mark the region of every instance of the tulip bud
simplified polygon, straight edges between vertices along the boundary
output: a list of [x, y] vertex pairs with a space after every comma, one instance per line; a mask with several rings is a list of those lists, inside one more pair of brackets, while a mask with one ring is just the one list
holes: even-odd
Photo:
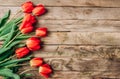
[[52, 72], [52, 70], [48, 64], [45, 64], [39, 67], [39, 73], [40, 75], [46, 77], [47, 79]]
[[40, 49], [40, 45], [41, 41], [37, 38], [36, 37], [32, 37], [28, 39], [27, 38], [26, 44], [29, 49], [33, 51], [38, 50]]
[[21, 58], [29, 54], [30, 51], [29, 50], [27, 47], [20, 47], [22, 48], [17, 48], [15, 51], [15, 53], [17, 58]]
[[30, 1], [23, 3], [22, 6], [23, 12], [28, 13], [32, 12], [32, 11], [34, 7], [33, 3]]
[[37, 67], [41, 66], [43, 62], [42, 58], [34, 58], [30, 60], [30, 65], [33, 67]]
[[37, 28], [36, 31], [36, 36], [45, 37], [47, 34], [47, 28], [43, 27], [39, 28]]
[[46, 10], [43, 5], [39, 4], [41, 5], [37, 5], [33, 10], [34, 11], [32, 11], [34, 15], [39, 16], [45, 13], [46, 11]]

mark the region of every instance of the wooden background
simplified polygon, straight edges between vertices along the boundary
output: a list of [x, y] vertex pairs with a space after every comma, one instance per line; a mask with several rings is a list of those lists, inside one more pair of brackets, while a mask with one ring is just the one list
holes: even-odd
[[[54, 72], [49, 79], [120, 79], [120, 0], [30, 0], [32, 1], [36, 4], [41, 3], [45, 5], [48, 11], [49, 12], [39, 18], [39, 22], [38, 26], [44, 26], [48, 27], [49, 31], [50, 31], [48, 37], [41, 39], [45, 42], [44, 43], [43, 49], [33, 54], [37, 57], [43, 57], [45, 61], [49, 63], [52, 67], [54, 71]], [[17, 10], [20, 9], [20, 5], [26, 1], [24, 0], [0, 0], [0, 16], [2, 16], [7, 9], [11, 9], [12, 11], [13, 16]], [[28, 79], [43, 79], [45, 78], [39, 76], [37, 71], [33, 71], [31, 72], [35, 74], [34, 75], [33, 77]], [[22, 69], [24, 69], [29, 67], [25, 67]]]

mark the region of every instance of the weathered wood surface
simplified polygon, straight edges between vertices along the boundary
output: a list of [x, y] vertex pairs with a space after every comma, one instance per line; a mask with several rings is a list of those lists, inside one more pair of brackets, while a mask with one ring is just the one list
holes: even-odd
[[74, 45], [72, 44], [81, 45], [92, 45], [90, 44], [97, 45], [120, 45], [120, 35], [119, 37], [120, 33], [113, 33], [115, 32], [111, 33], [107, 33], [95, 32], [50, 32], [48, 36], [49, 37], [43, 38], [42, 39], [45, 45], [46, 44], [51, 44], [49, 45], [54, 44], [64, 44], [62, 45], [67, 44], [69, 44], [72, 45], [70, 44]]
[[[52, 67], [54, 71], [54, 72], [49, 79], [120, 79], [120, 0], [32, 0], [35, 4], [40, 3], [45, 4], [46, 7], [48, 11], [46, 14], [40, 17], [38, 23], [37, 27], [41, 27], [44, 26], [48, 27], [49, 33], [48, 32], [48, 37], [42, 39], [44, 43], [43, 48], [39, 51], [34, 52], [33, 55], [37, 57], [43, 57], [45, 61], [49, 63]], [[0, 0], [0, 17], [9, 9], [11, 9], [12, 15], [13, 16], [20, 9], [20, 5], [26, 0]], [[31, 73], [35, 74], [31, 78], [32, 79], [45, 79], [42, 77], [40, 77], [37, 70], [36, 70]], [[27, 66], [21, 69], [20, 70], [20, 71], [29, 67]], [[29, 79], [29, 78], [25, 78], [25, 79]]]
[[[76, 20], [76, 19], [78, 20], [85, 19], [89, 20], [94, 19], [92, 20], [97, 19], [104, 19], [102, 20], [106, 19], [109, 20], [107, 19], [112, 20], [119, 20], [120, 18], [119, 13], [120, 15], [120, 8], [91, 8], [87, 7], [89, 8], [84, 7], [86, 8], [82, 7], [46, 7], [48, 11], [45, 15], [41, 16], [40, 19], [51, 20], [58, 20], [56, 19], [63, 20], [67, 20], [65, 19], [70, 20]], [[4, 13], [7, 9], [11, 9], [13, 15], [14, 14], [21, 8], [19, 7], [0, 7], [0, 10], [2, 10], [2, 12], [0, 12], [1, 14], [5, 14]]]
[[[120, 7], [120, 0], [32, 0], [35, 4], [42, 3], [46, 6], [78, 6], [83, 7], [81, 6], [94, 7]], [[1, 1], [0, 5], [7, 6], [19, 6], [23, 3], [24, 3], [25, 0], [1, 0]]]

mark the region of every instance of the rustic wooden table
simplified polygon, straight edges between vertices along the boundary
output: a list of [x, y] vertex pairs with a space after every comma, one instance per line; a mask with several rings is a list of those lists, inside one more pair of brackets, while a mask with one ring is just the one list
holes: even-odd
[[[44, 47], [43, 49], [33, 54], [37, 57], [43, 57], [48, 63], [52, 65], [54, 72], [51, 78], [48, 79], [120, 79], [120, 24], [120, 0], [30, 0], [32, 1], [36, 4], [40, 3], [45, 4], [46, 8], [48, 9], [48, 13], [47, 13], [41, 17], [40, 17], [38, 26], [47, 26], [50, 32], [49, 33], [48, 37], [42, 39], [44, 42]], [[15, 13], [19, 8], [20, 10], [20, 5], [26, 1], [24, 0], [0, 0], [0, 15], [1, 17], [8, 8], [12, 9], [12, 14], [16, 14]], [[31, 78], [28, 79], [45, 79], [39, 76], [37, 71], [32, 71], [35, 75]], [[27, 68], [26, 66], [22, 69]]]

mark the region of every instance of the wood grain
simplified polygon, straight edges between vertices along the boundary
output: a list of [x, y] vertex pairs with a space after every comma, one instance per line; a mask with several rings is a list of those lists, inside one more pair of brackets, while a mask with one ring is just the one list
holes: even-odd
[[[71, 58], [73, 57], [69, 58], [64, 58], [58, 57], [60, 58], [56, 58], [52, 57], [52, 58], [47, 57], [49, 58], [44, 58], [44, 61], [50, 64], [54, 71], [69, 71], [84, 72], [92, 72], [90, 73], [97, 72], [119, 72], [120, 68], [119, 65], [120, 65], [119, 61], [120, 63], [120, 59], [115, 58], [111, 59], [99, 58], [95, 59], [94, 57], [94, 59], [90, 58]], [[20, 70], [24, 70], [28, 68], [32, 68], [28, 66], [26, 66]]]
[[71, 45], [120, 45], [120, 41], [119, 41], [120, 39], [119, 33], [120, 35], [120, 33], [116, 32], [109, 33], [108, 31], [108, 33], [94, 32], [50, 32], [46, 38], [43, 38], [41, 39], [44, 45], [66, 45], [64, 44]]
[[118, 32], [114, 33], [115, 32], [111, 33], [107, 33], [93, 32], [51, 32], [47, 35], [49, 36], [45, 38], [42, 38], [42, 39], [45, 45], [46, 44], [51, 44], [49, 45], [56, 44], [64, 44], [62, 45], [66, 44], [70, 44], [69, 45], [73, 44], [80, 45], [120, 45], [120, 41], [119, 41], [120, 39], [119, 34]]
[[49, 30], [50, 31], [64, 31], [79, 32], [118, 32], [120, 31], [119, 26], [120, 28], [120, 21], [118, 20], [114, 21], [116, 20], [39, 20], [39, 22], [37, 26], [38, 27], [44, 27], [46, 26]]
[[[48, 78], [48, 79], [66, 79], [66, 78], [69, 78], [69, 79], [80, 79], [80, 72], [61, 72], [61, 71], [55, 71], [53, 75], [51, 75], [51, 78]], [[47, 79], [39, 75], [38, 72], [35, 71], [31, 71], [34, 72], [32, 73], [33, 75], [32, 77], [27, 77], [23, 79]], [[31, 72], [29, 72], [30, 74]], [[34, 74], [33, 73], [34, 73]], [[67, 76], [66, 76], [67, 75]]]
[[[89, 73], [84, 72], [80, 73], [82, 72], [67, 72], [61, 71], [63, 72], [57, 71], [56, 70], [52, 76], [52, 78], [47, 78], [50, 79], [65, 79], [69, 78], [70, 79], [119, 79], [119, 75], [117, 73], [105, 72], [101, 73], [97, 75], [96, 76], [97, 72], [92, 73], [92, 74], [88, 72]], [[32, 77], [29, 78], [29, 77], [24, 79], [26, 79], [30, 78], [28, 79], [47, 79], [45, 78], [44, 78], [39, 75], [37, 74], [39, 73], [32, 71], [36, 74], [31, 78]], [[115, 76], [115, 74], [116, 74], [116, 75]], [[67, 76], [66, 77], [66, 75], [67, 75]]]
[[[67, 20], [65, 19], [70, 20], [77, 20], [75, 19], [79, 20], [84, 19], [90, 20], [93, 19], [91, 20], [98, 19], [104, 19], [109, 20], [107, 19], [114, 20], [119, 20], [120, 18], [119, 13], [120, 15], [120, 8], [89, 8], [73, 7], [46, 7], [48, 11], [49, 12], [44, 15], [40, 17], [40, 19], [55, 20], [59, 19], [60, 20]], [[21, 8], [19, 7], [0, 7], [0, 10], [3, 12], [0, 12], [0, 16], [2, 16], [2, 13], [3, 15], [5, 11], [10, 8], [13, 15], [14, 14]]]
[[112, 59], [116, 58], [120, 58], [120, 46], [102, 46], [104, 45], [100, 46], [81, 46], [77, 45], [79, 46], [73, 45], [44, 45], [42, 49], [39, 51], [34, 52], [33, 55], [36, 57], [40, 57], [38, 56], [45, 58], [53, 58], [51, 57], [58, 58], [75, 58], [90, 59], [105, 58]]
[[[32, 1], [36, 4], [41, 3], [45, 5], [46, 6], [80, 6], [95, 7], [120, 7], [120, 1], [118, 0], [30, 0]], [[2, 0], [0, 1], [0, 5], [5, 6], [19, 6], [26, 1], [24, 0], [4, 0], [6, 1]]]
[[[37, 27], [41, 27], [45, 26], [49, 29], [47, 38], [40, 38], [43, 42], [42, 47], [42, 49], [33, 53], [34, 57], [40, 57], [44, 58], [44, 61], [50, 64], [54, 71], [50, 78], [48, 79], [120, 79], [120, 15], [120, 0], [30, 0], [32, 1], [36, 4], [40, 3], [44, 4], [46, 8], [48, 11], [45, 15], [38, 17], [39, 21], [38, 22]], [[25, 2], [25, 0], [0, 0], [0, 17], [2, 17], [7, 10], [11, 8], [11, 12], [12, 16], [11, 17], [15, 15], [15, 14], [20, 8], [21, 4]], [[38, 69], [30, 72], [28, 73], [33, 73], [33, 76], [29, 78], [24, 78], [27, 79], [46, 79], [38, 75]], [[24, 67], [19, 70], [24, 70], [30, 68], [29, 66], [24, 66]], [[15, 17], [22, 16], [24, 16], [20, 14]]]

